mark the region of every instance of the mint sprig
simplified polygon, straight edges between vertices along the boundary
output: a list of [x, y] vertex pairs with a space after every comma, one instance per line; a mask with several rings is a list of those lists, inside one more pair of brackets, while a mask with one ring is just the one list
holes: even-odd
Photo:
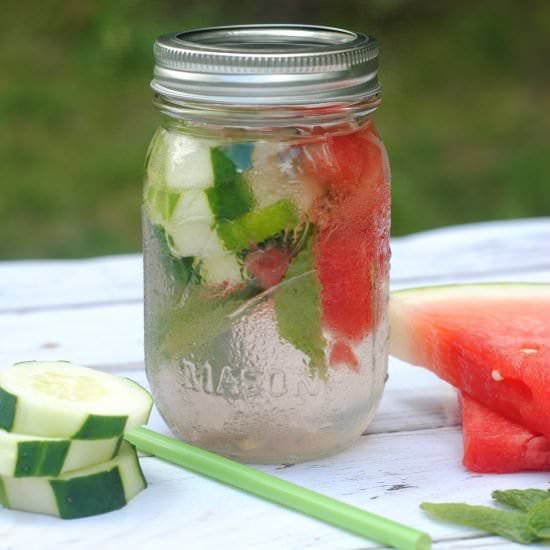
[[496, 490], [492, 492], [492, 498], [498, 502], [504, 504], [521, 511], [527, 511], [540, 502], [550, 498], [550, 491], [539, 489], [528, 489], [524, 490], [513, 489], [509, 490]]
[[309, 359], [309, 369], [312, 376], [317, 373], [324, 377], [327, 370], [324, 351], [326, 344], [321, 325], [321, 285], [315, 267], [315, 261], [312, 251], [312, 237], [307, 244], [292, 261], [284, 278], [274, 296], [275, 312], [280, 336], [305, 353]]
[[441, 520], [479, 529], [508, 539], [521, 544], [528, 544], [541, 541], [550, 540], [550, 492], [538, 489], [495, 491], [491, 495], [497, 502], [510, 506], [513, 510], [504, 510], [491, 507], [458, 503], [435, 503], [423, 502], [420, 507], [434, 517]]
[[238, 170], [234, 162], [218, 148], [211, 148], [211, 159], [214, 176], [214, 185], [207, 189], [206, 193], [209, 201], [210, 207], [218, 223], [230, 221], [234, 220], [245, 214], [251, 210], [254, 204], [254, 200], [251, 189], [243, 176]]
[[538, 538], [542, 540], [550, 540], [550, 498], [546, 498], [545, 500], [540, 501], [535, 504], [528, 510], [527, 515], [528, 526], [531, 531], [535, 533]]
[[518, 511], [506, 511], [484, 506], [472, 505], [461, 503], [433, 503], [423, 502], [420, 507], [434, 517], [445, 521], [479, 529], [494, 534], [498, 535], [518, 543], [527, 544], [534, 542], [538, 538], [529, 528], [527, 521], [526, 514]]

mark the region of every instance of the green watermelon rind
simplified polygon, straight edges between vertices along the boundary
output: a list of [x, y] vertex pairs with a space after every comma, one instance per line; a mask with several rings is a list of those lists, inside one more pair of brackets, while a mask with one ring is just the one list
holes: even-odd
[[[392, 291], [391, 297], [402, 300], [408, 296], [413, 299], [422, 295], [423, 301], [427, 293], [433, 293], [439, 299], [441, 293], [447, 294], [448, 297], [473, 296], [472, 291], [478, 290], [483, 297], [487, 297], [487, 292], [492, 290], [499, 291], [514, 289], [529, 289], [537, 292], [529, 292], [528, 295], [539, 294], [542, 287], [547, 293], [550, 298], [550, 283], [540, 282], [482, 282], [480, 283], [460, 283], [426, 286], [407, 288]], [[506, 298], [513, 298], [515, 295], [506, 294]], [[495, 292], [494, 296], [502, 296], [502, 294]]]
[[499, 298], [505, 298], [509, 300], [537, 296], [546, 296], [550, 299], [550, 283], [540, 282], [483, 282], [479, 283], [457, 283], [407, 288], [392, 291], [390, 295], [390, 327], [389, 354], [404, 361], [411, 362], [410, 348], [411, 344], [407, 328], [400, 318], [400, 308], [429, 303], [430, 296], [435, 300], [441, 300], [442, 295], [449, 299], [461, 299], [463, 304], [464, 298], [486, 299], [490, 297]]

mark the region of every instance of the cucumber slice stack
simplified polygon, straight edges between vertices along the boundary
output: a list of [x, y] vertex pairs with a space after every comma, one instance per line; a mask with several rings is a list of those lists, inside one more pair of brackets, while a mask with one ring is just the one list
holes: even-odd
[[146, 486], [134, 448], [122, 441], [125, 430], [147, 423], [153, 401], [149, 393], [133, 381], [62, 361], [54, 362], [30, 361], [0, 370], [0, 483], [0, 503], [9, 508], [25, 511], [44, 513], [68, 519], [98, 514], [115, 510], [123, 506]]

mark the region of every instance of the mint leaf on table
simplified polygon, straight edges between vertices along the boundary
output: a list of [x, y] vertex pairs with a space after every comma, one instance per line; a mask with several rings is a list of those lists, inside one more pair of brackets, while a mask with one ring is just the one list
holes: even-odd
[[515, 511], [506, 511], [484, 506], [470, 505], [462, 503], [432, 503], [424, 502], [419, 506], [431, 515], [438, 519], [483, 530], [522, 544], [528, 544], [540, 539], [530, 527], [526, 513]]
[[315, 267], [314, 257], [312, 253], [310, 239], [308, 244], [294, 259], [291, 263], [284, 278], [274, 296], [274, 303], [277, 322], [280, 336], [308, 355], [310, 361], [309, 366], [311, 374], [318, 373], [322, 375], [326, 374], [325, 348], [326, 342], [322, 334], [321, 319], [321, 285]]
[[492, 492], [492, 498], [498, 502], [504, 504], [521, 511], [528, 511], [536, 504], [545, 500], [550, 499], [550, 491], [538, 489], [527, 489], [523, 490], [515, 489], [509, 490], [497, 490]]
[[538, 538], [545, 540], [550, 540], [550, 497], [537, 502], [530, 507], [527, 513], [527, 520], [529, 528], [532, 531], [536, 534]]
[[483, 506], [476, 506], [460, 503], [423, 503], [419, 506], [430, 514], [439, 519], [480, 529], [509, 539], [524, 544], [544, 540], [550, 540], [550, 491], [537, 489], [526, 489], [522, 490], [511, 490], [493, 491], [492, 496], [497, 502], [510, 506], [516, 510], [509, 511]]
[[211, 159], [214, 176], [214, 185], [206, 190], [210, 206], [217, 222], [224, 222], [234, 220], [247, 213], [252, 209], [254, 202], [253, 194], [243, 175], [239, 173], [235, 164], [227, 155], [218, 148], [210, 148]]

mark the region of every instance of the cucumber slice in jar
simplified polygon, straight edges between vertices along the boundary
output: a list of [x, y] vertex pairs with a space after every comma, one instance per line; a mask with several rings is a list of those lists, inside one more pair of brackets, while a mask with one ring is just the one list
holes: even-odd
[[202, 260], [200, 266], [200, 271], [202, 279], [207, 285], [213, 285], [225, 283], [228, 284], [237, 284], [243, 280], [241, 267], [236, 257], [230, 253], [224, 255], [207, 257]]
[[182, 193], [170, 221], [164, 224], [165, 230], [169, 236], [168, 243], [174, 256], [179, 257], [202, 257], [219, 254], [225, 252], [213, 228], [214, 218], [205, 193], [199, 190], [187, 190]]
[[124, 431], [146, 423], [152, 407], [152, 397], [147, 391], [134, 381], [62, 361], [54, 362], [31, 361], [22, 363], [0, 370], [0, 427], [8, 431], [22, 434], [79, 439], [106, 439], [121, 436]]
[[164, 174], [166, 186], [172, 190], [207, 189], [214, 183], [214, 175], [211, 157], [211, 150], [216, 144], [211, 141], [198, 139], [186, 135], [167, 132], [165, 139], [165, 170]]
[[169, 221], [172, 217], [180, 199], [181, 193], [173, 191], [157, 186], [149, 186], [146, 191], [145, 196], [145, 201], [146, 211], [149, 218], [154, 224], [164, 224]]
[[78, 440], [21, 435], [0, 430], [0, 475], [16, 477], [57, 476], [66, 472], [83, 468], [110, 460], [116, 455], [122, 441], [122, 437], [94, 440]]
[[146, 482], [140, 467], [135, 449], [130, 444], [123, 442], [119, 453], [114, 459], [90, 467], [64, 474], [55, 478], [48, 477], [22, 478], [0, 476], [0, 502], [6, 507], [16, 510], [46, 514], [66, 519], [80, 518], [109, 512], [121, 508], [146, 487]]
[[169, 245], [173, 254], [178, 257], [194, 257], [203, 258], [222, 255], [226, 252], [215, 230], [211, 225], [201, 221], [190, 222], [172, 227], [169, 230], [170, 239], [169, 240]]

